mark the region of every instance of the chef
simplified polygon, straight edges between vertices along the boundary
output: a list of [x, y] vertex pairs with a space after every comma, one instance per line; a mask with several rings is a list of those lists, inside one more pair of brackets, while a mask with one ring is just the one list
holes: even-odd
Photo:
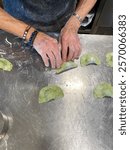
[[[0, 29], [4, 30], [22, 38], [22, 43], [25, 44], [25, 43], [31, 48], [33, 48], [39, 53], [43, 60], [44, 64], [48, 67], [50, 62], [52, 68], [59, 68], [63, 62], [73, 60], [78, 58], [81, 52], [80, 41], [77, 34], [80, 26], [82, 22], [86, 16], [93, 7], [97, 0], [39, 0], [3, 0], [4, 9], [0, 8]], [[59, 32], [59, 40], [57, 40], [48, 34], [50, 32]]]

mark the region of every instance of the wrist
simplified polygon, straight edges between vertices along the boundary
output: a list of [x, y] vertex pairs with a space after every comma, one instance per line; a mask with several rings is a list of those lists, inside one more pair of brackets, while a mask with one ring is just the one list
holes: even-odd
[[36, 38], [34, 39], [33, 46], [34, 48], [41, 44], [43, 41], [44, 40], [45, 42], [47, 35], [42, 32], [38, 32]]
[[35, 48], [35, 46], [40, 45], [42, 37], [42, 33], [40, 32], [39, 31], [33, 43], [33, 47]]
[[36, 37], [38, 33], [38, 31], [32, 27], [28, 25], [25, 29], [24, 33], [22, 37], [22, 43], [21, 43], [24, 48], [25, 46], [25, 45], [29, 47], [30, 48], [32, 48]]
[[78, 13], [74, 12], [73, 15], [80, 23], [81, 24], [83, 20], [83, 19]]
[[71, 16], [71, 17], [66, 24], [65, 27], [73, 31], [78, 32], [79, 29], [81, 24], [80, 23], [78, 19], [74, 16]]

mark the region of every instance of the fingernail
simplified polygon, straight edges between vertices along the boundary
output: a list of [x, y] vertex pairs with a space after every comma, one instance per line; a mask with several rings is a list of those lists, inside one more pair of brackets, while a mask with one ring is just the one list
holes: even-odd
[[46, 67], [49, 67], [49, 65], [45, 64]]

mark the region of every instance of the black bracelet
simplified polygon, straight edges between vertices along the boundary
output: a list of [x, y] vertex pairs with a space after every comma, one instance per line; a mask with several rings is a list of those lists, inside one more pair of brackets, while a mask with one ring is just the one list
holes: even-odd
[[27, 44], [27, 47], [28, 45], [31, 49], [33, 46], [33, 44], [36, 37], [38, 33], [38, 31], [36, 29], [31, 35]]

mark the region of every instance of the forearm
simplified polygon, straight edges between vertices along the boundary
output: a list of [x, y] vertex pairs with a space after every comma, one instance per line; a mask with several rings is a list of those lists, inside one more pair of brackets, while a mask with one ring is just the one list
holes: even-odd
[[[53, 68], [57, 67], [58, 68], [61, 66], [62, 62], [61, 55], [59, 51], [59, 45], [57, 40], [41, 32], [39, 32], [35, 38], [33, 42], [33, 46], [34, 48], [41, 56], [46, 66], [48, 67], [51, 62], [51, 67]], [[22, 37], [23, 37], [24, 32], [28, 25], [23, 22], [18, 20], [11, 16], [2, 9], [0, 7], [0, 29], [4, 30], [17, 36]], [[28, 33], [26, 37], [27, 42], [30, 38], [32, 34], [32, 32], [35, 30], [32, 26]]]
[[[27, 26], [27, 24], [23, 22], [16, 19], [10, 15], [1, 8], [0, 9], [0, 29], [1, 29], [8, 32], [13, 34], [22, 38], [24, 32]], [[34, 30], [34, 28], [31, 28], [28, 33], [26, 39], [28, 40], [31, 34]]]
[[[79, 2], [75, 11], [75, 13], [79, 15], [82, 19], [82, 21], [93, 7], [95, 5], [96, 1], [97, 0], [79, 0]], [[70, 28], [70, 31], [78, 32], [79, 29], [81, 24], [80, 23], [80, 22], [73, 14], [68, 21], [65, 26], [66, 29], [66, 26], [69, 30]]]
[[83, 19], [85, 18], [87, 14], [88, 14], [95, 4], [97, 0], [79, 0], [79, 3], [78, 4], [75, 12]]

